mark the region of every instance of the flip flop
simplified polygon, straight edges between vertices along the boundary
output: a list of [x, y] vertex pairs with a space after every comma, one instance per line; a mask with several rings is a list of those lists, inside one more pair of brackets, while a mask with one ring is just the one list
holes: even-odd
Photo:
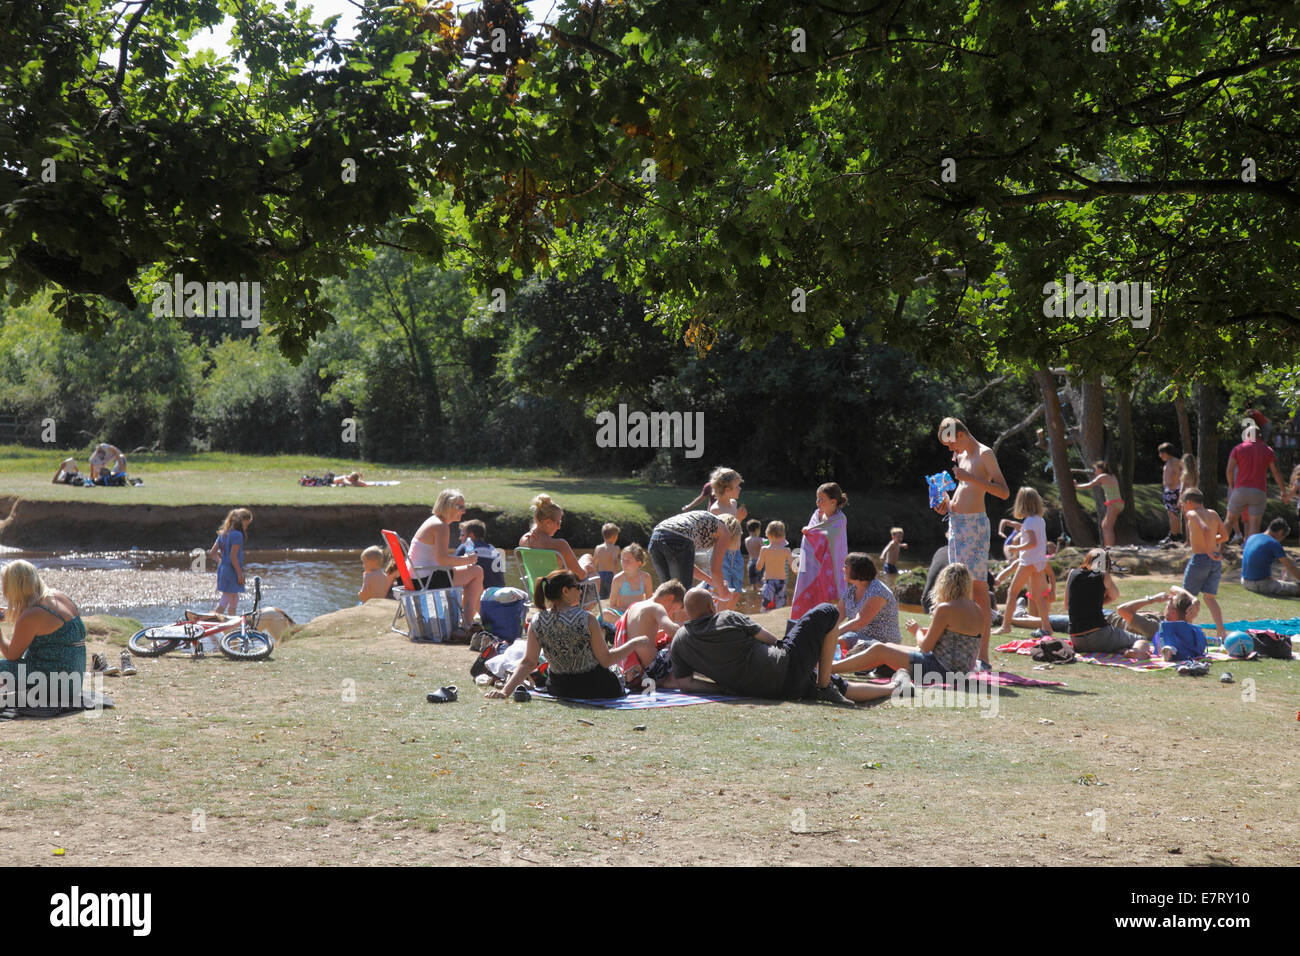
[[433, 703], [456, 702], [458, 694], [456, 685], [448, 685], [426, 695], [427, 701]]

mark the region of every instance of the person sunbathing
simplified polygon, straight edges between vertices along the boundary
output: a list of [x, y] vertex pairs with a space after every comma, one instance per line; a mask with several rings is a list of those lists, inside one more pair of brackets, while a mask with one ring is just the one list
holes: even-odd
[[363, 480], [359, 471], [355, 471], [348, 474], [333, 478], [332, 484], [336, 486], [350, 486], [363, 487], [368, 486], [371, 484]]

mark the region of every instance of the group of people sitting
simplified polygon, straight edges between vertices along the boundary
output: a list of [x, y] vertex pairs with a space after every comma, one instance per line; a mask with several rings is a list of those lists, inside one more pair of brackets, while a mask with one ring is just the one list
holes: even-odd
[[143, 484], [143, 479], [128, 477], [126, 455], [114, 445], [107, 443], [100, 443], [93, 451], [89, 459], [89, 475], [82, 475], [76, 457], [68, 457], [61, 462], [52, 479], [52, 483], [79, 486], [122, 486]]

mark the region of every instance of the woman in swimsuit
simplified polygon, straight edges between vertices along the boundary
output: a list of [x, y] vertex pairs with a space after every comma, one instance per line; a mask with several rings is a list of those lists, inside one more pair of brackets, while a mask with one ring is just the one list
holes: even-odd
[[631, 605], [648, 597], [651, 583], [650, 575], [643, 569], [647, 558], [646, 552], [640, 545], [633, 543], [622, 551], [620, 562], [623, 570], [613, 578], [611, 586], [611, 606], [621, 614], [625, 613]]
[[972, 578], [965, 564], [956, 563], [947, 565], [939, 574], [934, 591], [937, 604], [929, 628], [920, 628], [913, 619], [905, 625], [917, 640], [917, 647], [887, 642], [876, 643], [833, 664], [832, 673], [848, 673], [870, 670], [883, 664], [905, 673], [912, 670], [911, 679], [918, 681], [964, 675], [974, 671], [985, 617], [972, 597]]
[[1091, 481], [1081, 484], [1075, 482], [1076, 490], [1088, 490], [1100, 485], [1103, 491], [1105, 513], [1102, 519], [1101, 526], [1104, 547], [1113, 547], [1115, 542], [1114, 528], [1120, 513], [1125, 508], [1125, 503], [1120, 492], [1118, 479], [1111, 473], [1106, 462], [1101, 459], [1093, 463], [1095, 476]]
[[519, 547], [556, 551], [560, 556], [561, 564], [584, 580], [595, 573], [595, 561], [590, 554], [585, 554], [579, 559], [568, 542], [555, 536], [561, 526], [564, 512], [547, 494], [538, 494], [531, 503], [532, 527], [519, 539]]
[[[0, 578], [0, 588], [8, 605], [4, 619], [13, 625], [8, 639], [0, 632], [0, 674], [10, 674], [15, 686], [22, 684], [26, 707], [39, 714], [83, 707], [81, 696], [83, 676], [86, 668], [85, 630], [78, 608], [65, 593], [47, 588], [33, 565], [26, 561], [16, 560], [6, 565]], [[43, 681], [45, 700], [32, 699]], [[44, 675], [34, 682], [33, 675]]]

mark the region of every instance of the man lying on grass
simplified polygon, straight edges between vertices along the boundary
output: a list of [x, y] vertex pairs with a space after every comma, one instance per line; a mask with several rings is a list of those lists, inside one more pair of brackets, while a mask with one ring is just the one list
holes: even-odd
[[[743, 614], [731, 610], [718, 612], [711, 593], [699, 587], [686, 591], [684, 605], [687, 622], [678, 629], [671, 646], [672, 671], [678, 690], [700, 693], [727, 692], [743, 696], [787, 700], [815, 699], [840, 704], [862, 702], [892, 696], [895, 686], [845, 682], [838, 678], [833, 683], [831, 668], [836, 643], [835, 628], [840, 612], [830, 603], [818, 605], [794, 623], [782, 641]], [[696, 680], [695, 674], [703, 674], [709, 681]]]

